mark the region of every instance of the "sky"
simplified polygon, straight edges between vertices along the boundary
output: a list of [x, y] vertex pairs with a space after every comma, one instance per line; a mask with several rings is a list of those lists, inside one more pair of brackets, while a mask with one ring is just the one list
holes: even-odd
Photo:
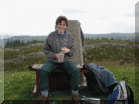
[[66, 16], [68, 20], [77, 20], [81, 23], [81, 27], [84, 34], [88, 34], [115, 33], [131, 33], [135, 32], [135, 4], [139, 1], [137, 0], [67, 0], [36, 0], [0, 0], [0, 15], [1, 13], [0, 20], [0, 36], [19, 36], [23, 35], [38, 36], [48, 36], [51, 32], [55, 30], [55, 26], [57, 17], [62, 16]]

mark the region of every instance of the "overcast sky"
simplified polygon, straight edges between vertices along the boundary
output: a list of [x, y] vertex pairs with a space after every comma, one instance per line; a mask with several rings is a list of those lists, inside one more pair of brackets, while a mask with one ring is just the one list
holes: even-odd
[[55, 30], [55, 23], [58, 16], [62, 15], [67, 17], [67, 19], [72, 20], [77, 20], [81, 23], [81, 27], [83, 31], [84, 34], [90, 34], [111, 33], [117, 32], [124, 33], [131, 33], [135, 32], [135, 5], [139, 0], [1, 0], [0, 3], [0, 14], [0, 35], [9, 34], [7, 35], [16, 36], [24, 35], [39, 36], [45, 36], [49, 35], [49, 33]]

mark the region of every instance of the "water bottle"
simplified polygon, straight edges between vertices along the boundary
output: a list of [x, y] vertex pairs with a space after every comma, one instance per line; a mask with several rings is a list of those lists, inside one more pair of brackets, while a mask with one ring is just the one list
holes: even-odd
[[82, 96], [81, 100], [84, 102], [81, 104], [100, 104], [100, 98], [92, 98], [84, 96]]
[[59, 59], [58, 62], [63, 62], [64, 58], [64, 53], [61, 51], [60, 53], [62, 56], [63, 57], [61, 61]]
[[81, 104], [91, 104], [90, 99], [89, 101], [89, 97], [83, 96], [82, 96], [81, 100], [84, 102]]

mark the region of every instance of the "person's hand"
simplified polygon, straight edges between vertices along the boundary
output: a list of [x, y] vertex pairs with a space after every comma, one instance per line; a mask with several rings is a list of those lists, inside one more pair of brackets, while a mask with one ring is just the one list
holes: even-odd
[[61, 61], [63, 57], [62, 56], [60, 53], [56, 53], [58, 54], [55, 54], [55, 56], [57, 59]]
[[61, 50], [63, 53], [67, 53], [71, 50], [66, 47], [62, 47]]

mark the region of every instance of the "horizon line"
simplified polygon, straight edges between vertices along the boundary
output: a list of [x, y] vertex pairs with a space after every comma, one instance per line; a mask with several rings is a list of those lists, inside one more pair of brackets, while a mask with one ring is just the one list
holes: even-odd
[[[111, 33], [83, 33], [83, 34], [114, 34], [114, 33], [126, 33], [126, 32], [111, 32]], [[16, 33], [15, 35], [9, 35], [9, 34], [0, 35], [0, 36], [18, 36]], [[37, 36], [37, 35], [25, 35], [25, 36]], [[139, 32], [130, 32], [130, 33], [139, 33]], [[20, 33], [19, 36], [21, 35], [22, 36], [23, 34], [22, 35]], [[127, 32], [128, 34], [129, 32]], [[42, 36], [44, 36], [43, 34]], [[48, 34], [48, 35], [50, 35]], [[39, 35], [38, 35], [39, 36]]]

